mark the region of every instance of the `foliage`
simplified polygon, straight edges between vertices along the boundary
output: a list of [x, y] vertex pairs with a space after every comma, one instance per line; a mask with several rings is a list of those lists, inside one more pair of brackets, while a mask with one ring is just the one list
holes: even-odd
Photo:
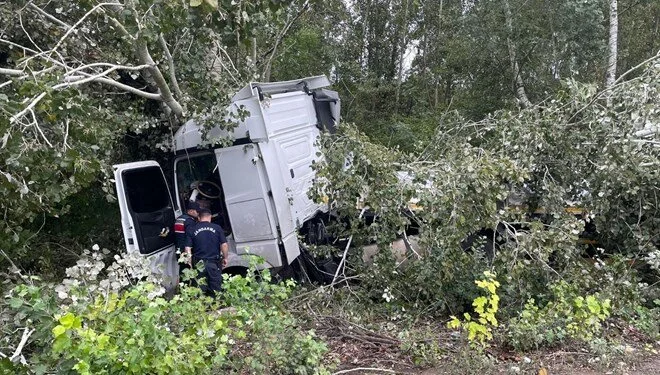
[[[487, 260], [483, 252], [465, 253], [461, 243], [469, 235], [485, 228], [495, 228], [505, 212], [498, 209], [497, 201], [505, 198], [509, 189], [509, 184], [524, 180], [526, 172], [509, 159], [496, 157], [484, 149], [462, 142], [428, 145], [442, 153], [442, 158], [407, 154], [371, 143], [350, 125], [342, 125], [338, 135], [326, 139], [324, 145], [324, 161], [318, 164], [316, 193], [319, 200], [327, 196], [333, 210], [349, 224], [345, 227], [337, 227], [338, 236], [354, 235], [353, 241], [358, 245], [375, 240], [380, 249], [373, 264], [368, 267], [363, 278], [365, 292], [372, 298], [378, 298], [386, 288], [390, 289], [395, 300], [413, 306], [434, 306], [432, 310], [457, 312], [468, 306], [476, 296], [474, 281], [486, 266]], [[419, 228], [419, 243], [405, 253], [406, 265], [402, 266], [401, 258], [396, 259], [388, 244], [411, 226]], [[362, 206], [375, 219], [373, 224], [364, 227], [359, 216]], [[362, 255], [359, 247], [354, 249], [356, 260]], [[360, 262], [350, 264], [361, 270]]]
[[[0, 73], [3, 78], [0, 84], [0, 153], [3, 162], [0, 166], [0, 191], [4, 218], [0, 226], [0, 246], [19, 264], [26, 254], [44, 217], [57, 217], [67, 212], [67, 199], [91, 186], [99, 186], [105, 199], [113, 200], [112, 163], [131, 158], [132, 149], [121, 145], [130, 137], [146, 143], [151, 155], [170, 149], [172, 132], [188, 119], [195, 118], [203, 125], [232, 126], [233, 116], [226, 117], [228, 98], [244, 80], [254, 74], [254, 63], [242, 64], [232, 60], [245, 59], [245, 47], [263, 26], [279, 24], [279, 9], [287, 3], [273, 0], [188, 2], [127, 1], [114, 3], [74, 2], [10, 2], [0, 9]], [[34, 266], [30, 259], [25, 266]], [[101, 186], [94, 185], [101, 178]]]
[[314, 331], [301, 331], [297, 326], [297, 321], [294, 316], [283, 311], [282, 302], [289, 297], [295, 285], [292, 279], [274, 284], [268, 269], [258, 274], [251, 268], [245, 277], [234, 276], [229, 278], [225, 277], [221, 299], [223, 305], [235, 310], [234, 316], [236, 329], [232, 334], [236, 341], [236, 346], [227, 363], [214, 366], [213, 373], [223, 372], [285, 374], [326, 374], [327, 370], [321, 364], [322, 357], [327, 351], [325, 344], [316, 338]]
[[[97, 348], [104, 329], [131, 323], [168, 349], [189, 331], [172, 332], [174, 311], [199, 311], [230, 305], [237, 308], [222, 317], [227, 323], [203, 338], [210, 347], [229, 348], [216, 364], [216, 371], [310, 373], [326, 349], [311, 333], [296, 330], [296, 321], [278, 306], [291, 287], [259, 282], [256, 275], [228, 280], [222, 301], [194, 299], [194, 289], [183, 288], [181, 306], [161, 297], [157, 279], [139, 283], [119, 271], [142, 268], [138, 261], [117, 260], [117, 268], [101, 266], [104, 253], [75, 257], [91, 240], [118, 243], [116, 222], [103, 215], [113, 197], [111, 164], [141, 158], [165, 159], [173, 130], [189, 118], [201, 121], [207, 130], [211, 125], [232, 126], [225, 110], [229, 95], [248, 80], [297, 79], [302, 75], [328, 74], [341, 94], [344, 121], [337, 135], [322, 137], [325, 159], [317, 164], [316, 199], [328, 198], [338, 221], [331, 230], [339, 238], [353, 238], [346, 269], [359, 275], [361, 285], [354, 292], [361, 305], [376, 304], [385, 311], [428, 317], [457, 315], [469, 309], [481, 292], [474, 282], [488, 268], [501, 277], [499, 322], [513, 318], [508, 337], [515, 347], [532, 347], [602, 335], [603, 316], [622, 320], [651, 337], [657, 337], [660, 227], [658, 196], [660, 69], [657, 59], [628, 72], [659, 50], [658, 3], [650, 0], [620, 0], [619, 74], [625, 72], [611, 89], [599, 90], [605, 63], [604, 2], [592, 0], [555, 2], [508, 0], [514, 12], [508, 17], [501, 1], [454, 2], [380, 1], [279, 1], [273, 0], [160, 2], [133, 0], [108, 3], [15, 0], [0, 8], [0, 160], [0, 249], [21, 268], [44, 273], [42, 278], [23, 278], [2, 305], [3, 350], [18, 345], [14, 330], [35, 327], [25, 351], [35, 369], [65, 368], [109, 359]], [[68, 359], [51, 355], [51, 329], [59, 324], [58, 337], [75, 337]], [[534, 107], [516, 111], [516, 78], [521, 78]], [[49, 287], [44, 281], [78, 261], [63, 284]], [[361, 246], [374, 243], [380, 248], [372, 264], [363, 264]], [[186, 342], [198, 362], [219, 354]], [[154, 302], [159, 308], [149, 319], [127, 322], [130, 314], [144, 315]], [[403, 234], [416, 236], [400, 251], [389, 245]], [[139, 345], [121, 331], [122, 343], [109, 340], [104, 345]], [[95, 303], [115, 301], [124, 303], [113, 311]], [[199, 313], [189, 323], [211, 324]], [[146, 361], [145, 366], [166, 366], [166, 362]], [[577, 244], [588, 235], [591, 246]], [[226, 334], [233, 343], [216, 340]]]
[[589, 341], [602, 332], [602, 324], [611, 314], [611, 300], [602, 297], [599, 293], [589, 294], [583, 297], [577, 287], [571, 286], [565, 282], [560, 282], [550, 286], [552, 292], [553, 300], [540, 308], [534, 299], [530, 299], [518, 316], [510, 321], [508, 328], [508, 335], [511, 345], [518, 350], [525, 350], [547, 346], [552, 346], [569, 339], [585, 342]]
[[482, 296], [478, 297], [473, 301], [472, 305], [476, 314], [474, 318], [467, 312], [463, 314], [464, 320], [463, 322], [455, 316], [451, 316], [447, 326], [452, 329], [463, 328], [468, 334], [468, 340], [473, 347], [483, 349], [493, 337], [492, 331], [494, 327], [498, 327], [498, 322], [495, 316], [498, 310], [499, 304], [499, 297], [497, 293], [497, 289], [501, 284], [495, 279], [496, 275], [488, 271], [484, 271], [484, 279], [475, 281], [478, 287], [486, 292], [486, 296]]
[[175, 373], [197, 373], [205, 370], [209, 363], [223, 363], [229, 350], [230, 331], [227, 325], [228, 319], [213, 311], [205, 312], [210, 307], [195, 289], [184, 289], [183, 293], [168, 301], [156, 294], [157, 285], [147, 283], [141, 283], [121, 295], [111, 294], [104, 298], [99, 298], [80, 315], [70, 312], [56, 317], [59, 324], [52, 329], [54, 340], [52, 348], [53, 355], [73, 364], [72, 368], [80, 374], [108, 374], [123, 373], [132, 374], [153, 373], [158, 374]]
[[24, 279], [27, 283], [17, 285], [6, 297], [4, 306], [13, 317], [8, 327], [34, 327], [36, 332], [30, 344], [27, 361], [30, 371], [37, 373], [48, 371], [109, 374], [130, 373], [178, 374], [211, 373], [215, 371], [314, 374], [323, 374], [326, 370], [319, 364], [327, 348], [315, 338], [313, 331], [301, 332], [292, 316], [284, 311], [281, 304], [290, 294], [294, 283], [273, 284], [266, 272], [260, 280], [252, 270], [246, 278], [238, 276], [225, 279], [225, 294], [216, 300], [203, 296], [199, 288], [182, 285], [180, 293], [166, 299], [165, 290], [150, 269], [148, 260], [139, 256], [116, 257], [112, 265], [105, 267], [100, 253], [91, 253], [67, 270], [68, 277], [61, 285], [44, 284], [35, 279]]
[[[641, 67], [634, 78], [601, 92], [594, 86], [568, 81], [559, 95], [529, 110], [496, 112], [482, 121], [470, 122], [457, 115], [444, 115], [433, 138], [408, 152], [379, 145], [350, 125], [343, 124], [335, 136], [322, 139], [325, 160], [317, 165], [316, 199], [326, 197], [343, 224], [334, 227], [338, 237], [352, 236], [354, 246], [349, 250], [348, 267], [358, 273], [362, 284], [357, 293], [370, 301], [442, 315], [461, 314], [478, 295], [473, 283], [484, 268], [492, 268], [504, 281], [498, 295], [504, 302], [499, 320], [514, 319], [509, 339], [520, 349], [554, 344], [570, 339], [584, 342], [601, 335], [604, 318], [615, 316], [655, 331], [647, 318], [657, 291], [656, 255], [658, 243], [657, 188], [660, 184], [655, 168], [660, 162], [656, 124], [660, 122], [657, 109], [659, 64], [653, 63]], [[379, 250], [370, 264], [363, 264], [362, 245], [375, 242]], [[390, 242], [412, 232], [418, 235], [403, 248], [395, 251]], [[527, 328], [520, 311], [529, 316]]]

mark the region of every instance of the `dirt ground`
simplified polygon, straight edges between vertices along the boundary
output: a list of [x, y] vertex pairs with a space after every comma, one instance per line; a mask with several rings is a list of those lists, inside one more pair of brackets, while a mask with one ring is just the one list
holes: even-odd
[[[424, 322], [402, 331], [396, 323], [386, 320], [364, 324], [359, 324], [343, 317], [318, 314], [308, 328], [314, 329], [320, 338], [327, 343], [329, 350], [325, 358], [326, 364], [336, 368], [334, 375], [351, 374], [467, 375], [518, 375], [660, 375], [660, 341], [655, 341], [633, 328], [610, 329], [605, 340], [599, 340], [588, 345], [576, 342], [565, 342], [562, 347], [519, 353], [493, 342], [490, 347], [482, 351], [471, 349], [462, 334], [446, 328], [445, 324]], [[598, 351], [599, 355], [585, 349], [589, 346]]]
[[[565, 362], [560, 359], [541, 365], [529, 366], [525, 369], [521, 368], [518, 372], [516, 368], [522, 367], [515, 364], [500, 364], [492, 374], [508, 374], [541, 375], [611, 375], [617, 374], [626, 375], [651, 375], [660, 374], [660, 354], [655, 356], [643, 358], [636, 363], [614, 366], [614, 368], [597, 370], [592, 368], [585, 367], [585, 365], [578, 362]], [[417, 373], [419, 375], [432, 375], [455, 374], [451, 369], [447, 370], [440, 367], [424, 370]], [[470, 372], [465, 373], [470, 375]]]
[[651, 375], [660, 374], [660, 354], [651, 357], [647, 357], [634, 364], [626, 364], [625, 366], [599, 370], [587, 367], [579, 362], [567, 361], [560, 359], [544, 364], [535, 364], [521, 365], [514, 363], [501, 363], [489, 370], [463, 368], [454, 364], [440, 365], [433, 368], [423, 369], [407, 368], [400, 363], [392, 367], [384, 366], [382, 362], [370, 365], [364, 364], [353, 366], [343, 366], [334, 374], [397, 374], [424, 375], [473, 374], [477, 375], [496, 374], [548, 375]]
[[517, 374], [528, 375], [660, 375], [660, 342], [651, 347], [643, 345], [627, 346], [611, 357], [599, 357], [583, 351], [567, 351], [561, 350], [538, 352], [521, 355], [495, 349], [489, 350], [483, 356], [469, 350], [459, 349], [446, 335], [436, 357], [432, 352], [420, 362], [420, 354], [412, 349], [407, 350], [393, 339], [377, 334], [366, 335], [353, 327], [343, 334], [328, 336], [321, 334], [329, 345], [329, 361], [340, 364], [334, 374], [399, 374], [422, 375], [479, 375], [500, 374], [513, 375]]

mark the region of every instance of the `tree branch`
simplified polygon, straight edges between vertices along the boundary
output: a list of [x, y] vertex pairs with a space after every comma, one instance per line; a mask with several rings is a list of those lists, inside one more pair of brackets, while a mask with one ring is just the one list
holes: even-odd
[[[163, 100], [160, 94], [156, 93], [151, 93], [144, 91], [138, 89], [116, 81], [103, 77], [98, 77], [91, 80], [87, 82], [96, 82], [101, 83], [118, 88], [122, 90], [136, 95], [147, 99], [161, 101]], [[81, 84], [76, 80], [81, 80], [89, 77], [79, 76], [73, 76], [66, 79], [73, 85]]]
[[[22, 336], [21, 340], [14, 353], [10, 359], [13, 363], [15, 361], [20, 357], [18, 356], [22, 357], [21, 354], [23, 348], [26, 344], [29, 338], [35, 331], [34, 329], [28, 330], [28, 328], [26, 327]], [[24, 358], [21, 362], [21, 363], [25, 364], [25, 362]]]
[[[105, 77], [112, 72], [118, 70], [121, 66], [113, 66], [113, 67], [95, 75], [86, 77], [80, 79], [76, 79], [81, 76], [73, 76], [74, 80], [69, 80], [70, 77], [65, 77], [65, 82], [60, 84], [54, 85], [53, 89], [57, 90], [59, 89], [82, 84], [93, 81], [99, 78]], [[136, 67], [132, 67], [132, 70], [139, 70], [150, 67], [147, 65], [144, 65]]]
[[4, 75], [13, 76], [23, 76], [27, 75], [24, 71], [16, 69], [0, 68], [0, 74]]
[[504, 0], [505, 21], [508, 33], [506, 38], [512, 72], [513, 72], [515, 91], [516, 96], [520, 104], [524, 108], [530, 108], [532, 105], [526, 93], [520, 70], [520, 68], [517, 57], [516, 46], [512, 38], [513, 34], [512, 15], [508, 0]]
[[615, 84], [617, 84], [623, 80], [627, 75], [643, 66], [648, 63], [654, 60], [659, 59], [660, 59], [660, 49], [654, 56], [650, 58], [643, 61], [637, 65], [633, 67], [624, 73], [620, 75], [614, 83]]
[[[353, 237], [353, 235], [351, 235], [348, 240], [342, 257], [340, 262], [334, 275], [332, 282], [334, 284], [337, 279], [338, 279], [340, 271], [342, 270], [342, 266], [343, 266], [346, 260], [347, 254], [351, 244]], [[360, 220], [365, 212], [367, 208], [368, 207], [364, 207], [361, 211], [359, 215], [358, 220]]]
[[141, 63], [149, 66], [146, 70], [150, 73], [154, 81], [160, 92], [161, 100], [170, 107], [176, 116], [183, 117], [183, 109], [177, 100], [173, 97], [170, 89], [160, 70], [155, 63], [149, 52], [146, 42], [147, 41], [141, 40], [137, 42], [137, 48], [136, 53]]
[[106, 63], [90, 63], [92, 64], [87, 64], [73, 69], [67, 72], [65, 75], [70, 75], [77, 72], [90, 68], [97, 67], [109, 67], [113, 70], [119, 70], [136, 71], [144, 69], [148, 67], [147, 65], [133, 66], [129, 66], [121, 65]]
[[159, 41], [163, 49], [166, 56], [169, 69], [170, 80], [172, 84], [175, 93], [179, 99], [183, 99], [183, 95], [178, 84], [175, 72], [174, 61], [172, 56], [169, 50], [166, 42], [162, 33], [159, 36]]
[[287, 24], [285, 26], [279, 34], [271, 50], [271, 53], [264, 69], [262, 76], [265, 81], [270, 81], [271, 64], [276, 52], [279, 45], [282, 41], [291, 27], [309, 8], [309, 0], [306, 0], [302, 7], [296, 16]]
[[609, 0], [609, 19], [610, 23], [608, 45], [609, 54], [605, 80], [605, 87], [609, 87], [615, 84], [616, 80], [617, 60], [618, 20], [617, 9], [618, 9], [617, 0]]
[[31, 2], [28, 5], [28, 6], [46, 18], [59, 25], [67, 29], [71, 29], [71, 25], [68, 24], [62, 21], [50, 14], [45, 11]]
[[45, 91], [34, 98], [27, 107], [15, 115], [10, 118], [10, 123], [13, 123], [30, 111], [39, 101], [44, 98], [46, 94]]
[[[65, 89], [69, 87], [77, 86], [85, 83], [96, 82], [106, 84], [147, 99], [160, 101], [164, 101], [162, 95], [155, 93], [149, 93], [107, 78], [104, 76], [120, 68], [115, 67], [93, 76], [86, 75], [70, 76], [64, 78], [65, 82], [52, 86], [52, 89], [57, 90]], [[45, 91], [32, 99], [26, 108], [10, 118], [10, 123], [14, 123], [33, 109], [36, 104], [45, 97], [46, 93]], [[142, 69], [148, 68], [148, 65], [138, 67]]]
[[100, 3], [95, 6], [91, 9], [71, 27], [67, 31], [62, 37], [50, 51], [52, 53], [57, 50], [57, 49], [73, 31], [75, 31], [78, 26], [89, 16], [98, 9], [104, 6], [123, 6], [118, 3], [111, 3], [105, 2], [107, 3]]
[[336, 375], [345, 374], [353, 372], [361, 372], [361, 373], [365, 371], [376, 372], [381, 372], [394, 374], [397, 372], [395, 371], [390, 369], [374, 368], [369, 368], [357, 367], [359, 368], [355, 368], [343, 370], [334, 373], [331, 375]]

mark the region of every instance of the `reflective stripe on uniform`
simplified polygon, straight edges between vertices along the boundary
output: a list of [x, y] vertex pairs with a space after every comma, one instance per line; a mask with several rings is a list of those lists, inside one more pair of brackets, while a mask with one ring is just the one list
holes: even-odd
[[178, 220], [174, 225], [174, 229], [175, 233], [185, 233], [185, 226], [184, 222], [179, 222]]

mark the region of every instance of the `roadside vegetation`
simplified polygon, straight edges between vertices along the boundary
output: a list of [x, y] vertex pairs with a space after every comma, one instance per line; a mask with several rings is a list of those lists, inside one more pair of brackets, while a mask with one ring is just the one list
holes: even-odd
[[[351, 372], [456, 374], [574, 372], [582, 368], [623, 373], [660, 351], [660, 86], [660, 6], [656, 1], [620, 0], [616, 30], [617, 1], [433, 1], [129, 1], [115, 3], [23, 1], [0, 2], [0, 292], [0, 374], [339, 374]], [[112, 164], [151, 158], [170, 165], [172, 133], [189, 118], [215, 126], [213, 119], [224, 118], [229, 96], [246, 82], [292, 79], [326, 73], [342, 97], [342, 121], [335, 134], [325, 134], [318, 141], [324, 151], [311, 196], [330, 205], [327, 236], [337, 242], [305, 244], [313, 256], [343, 264], [330, 286], [306, 282], [305, 272], [296, 272], [296, 282], [251, 269], [246, 276], [227, 277], [221, 299], [211, 300], [185, 284], [169, 295], [142, 258], [125, 254], [111, 171]]]

